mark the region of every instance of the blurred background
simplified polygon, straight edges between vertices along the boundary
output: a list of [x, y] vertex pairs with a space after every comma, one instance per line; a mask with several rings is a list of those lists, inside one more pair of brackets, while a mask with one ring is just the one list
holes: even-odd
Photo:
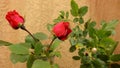
[[[48, 32], [46, 27], [47, 23], [53, 23], [53, 19], [55, 19], [58, 15], [60, 10], [69, 11], [70, 9], [70, 0], [0, 0], [0, 40], [3, 40], [8, 41], [14, 43], [23, 42], [25, 37], [27, 34], [27, 33], [21, 30], [14, 30], [10, 27], [8, 22], [5, 20], [5, 16], [7, 12], [11, 10], [15, 10], [19, 12], [23, 17], [24, 15], [25, 21], [26, 19], [25, 25], [29, 31], [30, 31], [33, 33], [40, 31], [49, 34], [47, 35], [51, 34]], [[93, 20], [97, 21], [98, 24], [99, 24], [101, 20], [105, 20], [110, 21], [108, 20], [116, 19], [120, 20], [120, 0], [75, 0], [79, 5], [80, 6], [87, 5], [89, 8], [89, 10], [86, 16], [85, 17], [86, 20], [90, 18]], [[80, 61], [74, 61], [72, 58], [73, 53], [69, 53], [69, 48], [70, 46], [67, 39], [65, 42], [63, 42], [59, 48], [62, 54], [62, 58], [56, 58], [55, 61], [57, 63], [60, 65], [60, 68], [79, 68], [79, 65]], [[0, 47], [0, 68], [26, 68], [25, 63], [22, 63], [12, 64], [10, 60], [9, 59], [10, 52], [8, 48], [4, 46]], [[116, 40], [119, 41], [120, 41], [120, 22], [119, 24], [116, 28], [116, 35], [112, 37]], [[119, 44], [115, 51], [115, 53], [120, 53], [120, 44]], [[96, 25], [98, 26], [100, 25]]]

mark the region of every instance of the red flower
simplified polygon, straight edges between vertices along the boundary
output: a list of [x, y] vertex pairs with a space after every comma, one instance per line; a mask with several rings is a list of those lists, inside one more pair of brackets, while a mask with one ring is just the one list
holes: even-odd
[[20, 25], [24, 23], [24, 18], [18, 14], [18, 11], [17, 13], [14, 9], [13, 11], [8, 12], [6, 16], [6, 18], [11, 26], [12, 28], [17, 29], [18, 29]]
[[69, 22], [61, 22], [57, 23], [53, 28], [53, 31], [56, 37], [60, 38], [58, 39], [65, 41], [63, 40], [67, 39], [67, 37], [72, 31], [69, 27]]

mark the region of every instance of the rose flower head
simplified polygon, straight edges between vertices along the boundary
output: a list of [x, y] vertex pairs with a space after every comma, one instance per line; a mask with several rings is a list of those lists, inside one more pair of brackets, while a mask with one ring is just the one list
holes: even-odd
[[20, 25], [24, 24], [24, 18], [20, 15], [19, 14], [19, 13], [14, 10], [13, 11], [9, 11], [6, 16], [6, 18], [13, 29], [17, 29], [21, 26]]
[[67, 39], [68, 36], [72, 31], [69, 26], [69, 22], [60, 22], [56, 24], [53, 28], [53, 32], [55, 35], [57, 37], [61, 40], [63, 41]]

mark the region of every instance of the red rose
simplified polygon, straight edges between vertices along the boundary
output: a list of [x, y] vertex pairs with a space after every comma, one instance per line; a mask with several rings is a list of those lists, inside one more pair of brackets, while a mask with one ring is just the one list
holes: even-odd
[[53, 31], [56, 37], [57, 36], [59, 39], [65, 41], [63, 40], [67, 39], [67, 37], [72, 31], [69, 27], [69, 22], [61, 22], [57, 23], [53, 28]]
[[24, 23], [24, 18], [17, 13], [19, 12], [17, 12], [14, 10], [15, 11], [11, 11], [7, 13], [6, 18], [11, 26], [13, 27], [11, 28], [18, 29], [20, 25]]

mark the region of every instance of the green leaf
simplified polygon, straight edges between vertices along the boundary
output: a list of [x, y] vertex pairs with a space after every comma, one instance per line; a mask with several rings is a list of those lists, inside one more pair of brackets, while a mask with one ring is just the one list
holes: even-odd
[[64, 11], [60, 11], [60, 15], [62, 19], [63, 17], [64, 19], [65, 13]]
[[39, 32], [32, 35], [37, 39], [42, 40], [46, 40], [48, 37], [45, 33]]
[[27, 43], [30, 43], [34, 45], [35, 44], [35, 40], [29, 35], [27, 35], [25, 39], [26, 44]]
[[53, 22], [57, 23], [61, 21], [61, 19], [54, 19]]
[[103, 54], [98, 54], [97, 57], [101, 60], [105, 62], [108, 62], [109, 58], [109, 56], [102, 53]]
[[113, 46], [111, 48], [110, 54], [114, 54], [113, 53], [115, 50], [119, 42], [114, 42]]
[[54, 68], [59, 68], [59, 65], [58, 64], [54, 64], [53, 67]]
[[80, 60], [80, 57], [78, 56], [73, 56], [72, 58], [75, 60]]
[[81, 7], [78, 11], [80, 17], [81, 15], [81, 17], [85, 15], [87, 13], [88, 9], [88, 7], [86, 6]]
[[69, 16], [69, 12], [66, 12], [66, 18], [67, 20]]
[[13, 44], [2, 40], [0, 40], [0, 46], [4, 46], [2, 45], [7, 46], [11, 45]]
[[32, 66], [32, 68], [51, 68], [51, 66], [49, 62], [41, 60], [35, 60]]
[[79, 48], [80, 46], [80, 48], [84, 47], [83, 43], [78, 43], [75, 45], [77, 49], [77, 46]]
[[83, 32], [77, 24], [73, 31], [75, 35], [75, 36], [77, 39], [82, 36]]
[[96, 33], [97, 37], [100, 39], [102, 39], [110, 36], [111, 35], [111, 31], [107, 31], [100, 29], [101, 30], [97, 30]]
[[60, 15], [58, 18], [53, 20], [53, 22], [57, 23], [63, 20]]
[[116, 55], [111, 55], [110, 58], [112, 61], [116, 62], [120, 61], [120, 54], [114, 54]]
[[47, 24], [47, 27], [48, 31], [51, 31], [53, 26], [52, 24]]
[[82, 57], [84, 56], [85, 48], [83, 48], [79, 50], [78, 54], [81, 58]]
[[73, 0], [71, 0], [71, 10], [70, 10], [72, 15], [74, 16], [78, 16], [78, 7], [77, 3]]
[[84, 21], [82, 17], [80, 18], [79, 19], [79, 23], [82, 24], [84, 23]]
[[100, 47], [103, 47], [108, 55], [112, 55], [112, 54], [117, 46], [118, 44], [119, 43], [115, 41], [111, 38], [110, 38], [106, 37], [108, 38], [103, 38], [100, 42], [101, 46], [100, 44]]
[[55, 39], [55, 40], [50, 48], [51, 50], [55, 50], [60, 44], [62, 41], [58, 39]]
[[76, 45], [76, 40], [73, 39], [75, 38], [70, 38], [70, 40], [69, 40], [71, 45], [74, 46]]
[[105, 68], [105, 62], [99, 59], [96, 59], [92, 61], [93, 64], [95, 68]]
[[83, 32], [83, 36], [86, 37], [88, 33], [88, 30], [86, 28]]
[[55, 52], [51, 52], [50, 55], [51, 56], [56, 56], [61, 58], [61, 54], [60, 51], [53, 51]]
[[10, 46], [9, 45], [9, 49], [13, 52], [11, 53], [20, 54], [29, 54], [29, 49], [19, 44], [15, 44]]
[[22, 63], [27, 61], [27, 60], [29, 56], [30, 55], [24, 55], [11, 53], [10, 57], [10, 61], [11, 59], [12, 63], [14, 63], [14, 64], [18, 62], [22, 62]]
[[62, 56], [60, 52], [61, 51], [57, 51], [53, 53], [55, 54], [54, 55], [61, 58]]
[[71, 0], [71, 8], [74, 9], [78, 10], [78, 4], [73, 0]]
[[96, 22], [95, 21], [91, 21], [93, 22], [89, 23], [89, 28], [92, 28], [96, 26]]
[[81, 58], [81, 63], [85, 64], [89, 64], [91, 61], [89, 56], [84, 56], [82, 57]]
[[23, 46], [29, 49], [30, 47], [31, 49], [31, 44], [29, 43], [20, 43], [16, 45]]
[[96, 36], [96, 29], [94, 28], [96, 24], [97, 23], [93, 21], [90, 23], [88, 23], [88, 28], [87, 28], [89, 32], [90, 37], [94, 38], [95, 40]]
[[77, 49], [76, 48], [75, 46], [71, 46], [69, 51], [72, 52], [73, 52]]
[[79, 21], [79, 18], [74, 18], [73, 21], [75, 23]]
[[87, 13], [88, 9], [88, 7], [86, 6], [81, 7], [78, 11], [80, 17], [81, 15], [81, 17], [85, 15]]
[[[38, 33], [33, 34], [34, 37], [39, 40], [45, 40], [49, 37], [44, 33], [40, 32], [36, 32]], [[34, 45], [36, 41], [29, 35], [27, 35], [25, 39], [25, 42], [30, 43]]]
[[70, 11], [72, 15], [76, 17], [77, 15], [78, 17], [78, 15], [75, 11], [71, 9]]
[[89, 28], [89, 36], [94, 39], [96, 39], [97, 35], [96, 37], [96, 30], [93, 28]]
[[[108, 23], [104, 25], [104, 29], [112, 32], [113, 35], [115, 31], [116, 30], [114, 30], [117, 24], [118, 24], [118, 20], [113, 20]], [[105, 28], [105, 26], [106, 26], [106, 27]]]
[[88, 29], [89, 24], [91, 21], [91, 19], [88, 19], [87, 22], [86, 21], [84, 25], [85, 29]]
[[101, 21], [102, 30], [103, 29], [105, 29], [107, 25], [107, 22], [105, 20]]
[[35, 57], [32, 55], [30, 55], [27, 61], [27, 68], [31, 68], [34, 61], [35, 61]]
[[[65, 12], [64, 11], [60, 11], [60, 15], [55, 19], [54, 18], [53, 22], [57, 23], [61, 21], [64, 21], [65, 16]], [[67, 12], [66, 15], [66, 20], [68, 18], [69, 14]]]
[[113, 20], [108, 23], [107, 24], [106, 29], [105, 27], [106, 30], [113, 29], [115, 28], [118, 23], [118, 20]]
[[36, 55], [42, 54], [41, 53], [43, 50], [43, 46], [41, 42], [37, 42], [35, 45], [35, 49], [34, 50], [36, 51], [34, 51]]

